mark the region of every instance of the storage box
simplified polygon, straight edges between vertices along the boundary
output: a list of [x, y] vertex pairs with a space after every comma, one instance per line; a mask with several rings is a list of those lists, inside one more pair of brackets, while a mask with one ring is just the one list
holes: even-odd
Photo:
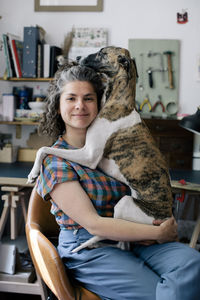
[[16, 146], [12, 146], [9, 144], [7, 145], [5, 145], [2, 150], [0, 148], [0, 162], [7, 163], [11, 163], [16, 161], [17, 159], [18, 147]]
[[6, 121], [13, 121], [14, 119], [15, 112], [16, 108], [16, 100], [14, 95], [12, 94], [3, 94], [2, 98], [2, 102], [3, 120]]
[[37, 149], [21, 148], [20, 148], [18, 152], [18, 161], [29, 162], [34, 162], [35, 160], [36, 155], [37, 151]]

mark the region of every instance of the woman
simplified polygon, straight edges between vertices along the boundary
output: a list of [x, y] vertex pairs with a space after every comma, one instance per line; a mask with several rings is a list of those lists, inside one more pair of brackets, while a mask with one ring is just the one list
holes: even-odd
[[[92, 170], [88, 168], [52, 155], [48, 155], [43, 163], [41, 172], [37, 182], [37, 190], [44, 199], [52, 202], [52, 211], [60, 227], [58, 251], [64, 262], [70, 271], [74, 279], [80, 281], [83, 286], [99, 295], [102, 299], [123, 300], [129, 299], [156, 300], [198, 300], [200, 293], [200, 255], [197, 251], [175, 241], [177, 237], [177, 226], [174, 218], [164, 221], [157, 220], [151, 225], [140, 224], [113, 218], [113, 207], [126, 194], [131, 195], [128, 187], [103, 173], [100, 169]], [[55, 138], [59, 137], [53, 147], [71, 149], [84, 147], [87, 129], [97, 115], [103, 91], [103, 86], [100, 78], [93, 70], [86, 67], [70, 64], [57, 71], [54, 81], [50, 86], [48, 97], [48, 108], [41, 123], [39, 131]], [[93, 235], [104, 236], [108, 241], [101, 247], [90, 249], [84, 249], [77, 253], [70, 252], [81, 243], [89, 239]], [[134, 242], [133, 251], [124, 251], [111, 245], [119, 240]]]

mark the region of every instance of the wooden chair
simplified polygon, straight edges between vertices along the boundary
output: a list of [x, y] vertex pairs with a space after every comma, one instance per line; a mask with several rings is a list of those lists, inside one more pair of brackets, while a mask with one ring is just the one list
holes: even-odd
[[50, 212], [50, 201], [44, 201], [38, 194], [34, 188], [30, 197], [27, 217], [26, 228], [26, 234], [30, 252], [36, 271], [56, 297], [60, 300], [74, 300], [78, 299], [85, 300], [99, 300], [100, 298], [95, 294], [80, 286], [73, 286], [68, 275], [65, 267], [55, 247], [52, 243], [48, 238], [58, 236], [59, 229], [54, 217]]

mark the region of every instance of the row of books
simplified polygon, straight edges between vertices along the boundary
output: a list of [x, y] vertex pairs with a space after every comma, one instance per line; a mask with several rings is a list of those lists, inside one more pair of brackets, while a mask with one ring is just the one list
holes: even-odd
[[7, 33], [9, 34], [3, 34], [3, 43], [5, 56], [6, 62], [6, 76], [9, 77], [22, 77], [22, 61], [23, 47], [23, 43], [20, 38], [20, 37]]
[[62, 49], [59, 47], [47, 44], [45, 41], [45, 31], [40, 27], [38, 26], [24, 27], [24, 35], [23, 40], [18, 36], [8, 33], [3, 35], [3, 40], [4, 50], [6, 62], [6, 77], [19, 77], [32, 78], [53, 77], [57, 69], [58, 64], [57, 57], [62, 54]]

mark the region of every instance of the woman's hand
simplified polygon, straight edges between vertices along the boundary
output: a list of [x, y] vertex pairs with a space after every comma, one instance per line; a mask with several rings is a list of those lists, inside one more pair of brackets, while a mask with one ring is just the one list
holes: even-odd
[[168, 219], [163, 221], [164, 220], [157, 220], [153, 221], [153, 224], [159, 226], [160, 228], [160, 236], [158, 240], [156, 241], [159, 243], [169, 242], [176, 241], [178, 237], [177, 230], [177, 225], [176, 221], [174, 217], [172, 217]]

